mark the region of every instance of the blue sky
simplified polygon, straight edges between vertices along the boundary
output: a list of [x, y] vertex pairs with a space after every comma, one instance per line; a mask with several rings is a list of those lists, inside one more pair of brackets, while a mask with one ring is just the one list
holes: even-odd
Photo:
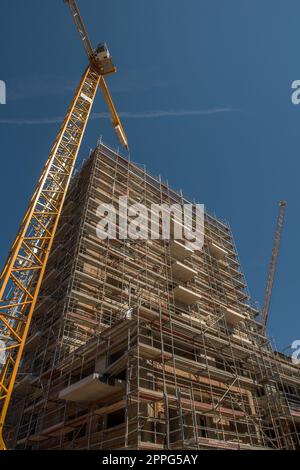
[[[107, 79], [119, 112], [124, 113], [123, 121], [130, 143], [132, 160], [145, 164], [152, 173], [159, 174], [177, 189], [182, 188], [186, 195], [204, 203], [209, 211], [230, 222], [252, 298], [262, 303], [278, 201], [285, 198], [288, 202], [287, 216], [273, 296], [269, 333], [275, 338], [278, 348], [284, 348], [300, 336], [299, 295], [300, 236], [299, 143], [300, 106], [291, 105], [291, 82], [300, 78], [299, 33], [300, 3], [296, 0], [277, 1], [271, 0], [77, 0], [94, 46], [103, 39], [107, 42], [119, 72]], [[3, 262], [58, 129], [60, 120], [67, 110], [74, 90], [86, 65], [87, 60], [67, 7], [61, 0], [1, 0], [0, 29], [1, 52], [0, 77], [7, 85], [7, 105], [0, 105], [0, 202], [1, 206], [0, 261]], [[108, 119], [95, 117], [89, 124], [80, 152], [80, 159], [85, 156], [101, 134], [111, 146], [118, 146]], [[106, 111], [100, 92], [94, 107], [95, 114]]]

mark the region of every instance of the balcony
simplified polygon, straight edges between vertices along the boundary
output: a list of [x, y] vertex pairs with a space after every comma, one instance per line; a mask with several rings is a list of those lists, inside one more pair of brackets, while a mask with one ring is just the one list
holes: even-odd
[[95, 402], [105, 398], [109, 397], [124, 388], [124, 383], [118, 382], [114, 385], [109, 384], [101, 381], [101, 375], [97, 373], [93, 373], [87, 377], [65, 388], [59, 392], [59, 399], [67, 401], [76, 402]]
[[244, 320], [245, 320], [245, 316], [236, 311], [230, 308], [226, 307], [223, 311], [227, 323], [231, 325], [235, 325]]
[[191, 305], [201, 300], [202, 296], [199, 294], [190, 290], [183, 286], [179, 285], [173, 289], [174, 299], [179, 302], [186, 305]]
[[227, 257], [228, 252], [218, 245], [212, 242], [209, 245], [209, 251], [212, 256], [218, 260], [222, 260]]
[[171, 256], [176, 259], [180, 261], [182, 261], [192, 255], [193, 251], [193, 250], [187, 247], [179, 241], [173, 240], [170, 244], [170, 246]]
[[193, 277], [197, 275], [197, 271], [187, 266], [181, 262], [179, 261], [175, 261], [172, 265], [172, 271], [173, 277], [179, 280], [185, 281], [185, 282], [189, 281], [194, 278]]

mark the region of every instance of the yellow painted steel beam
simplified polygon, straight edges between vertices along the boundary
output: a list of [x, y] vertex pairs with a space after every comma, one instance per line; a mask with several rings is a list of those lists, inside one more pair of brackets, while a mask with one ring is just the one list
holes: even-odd
[[112, 123], [113, 126], [118, 138], [119, 142], [127, 149], [128, 149], [128, 143], [126, 135], [123, 127], [115, 107], [112, 98], [110, 94], [104, 78], [105, 77], [101, 76], [99, 84], [103, 94], [106, 103], [111, 115]]

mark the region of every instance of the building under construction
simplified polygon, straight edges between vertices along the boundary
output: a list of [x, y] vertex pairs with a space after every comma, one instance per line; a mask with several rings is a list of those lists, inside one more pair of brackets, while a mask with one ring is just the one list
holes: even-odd
[[189, 203], [180, 192], [174, 191], [160, 180], [100, 142], [72, 179], [46, 270], [30, 329], [16, 383], [6, 431], [11, 448], [26, 449], [300, 449], [300, 370], [286, 357], [273, 351], [259, 320], [260, 311], [251, 303], [229, 225], [205, 213], [205, 242], [202, 251], [193, 251], [181, 240], [100, 240], [95, 232], [98, 220], [96, 212], [100, 203], [115, 203], [120, 196], [127, 196], [130, 203], [141, 202], [150, 208], [152, 203], [180, 204]]

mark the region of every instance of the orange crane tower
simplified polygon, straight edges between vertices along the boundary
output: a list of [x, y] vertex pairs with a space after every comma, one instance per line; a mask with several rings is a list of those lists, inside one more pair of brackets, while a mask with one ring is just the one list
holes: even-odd
[[75, 0], [65, 0], [69, 7], [89, 60], [89, 64], [83, 75], [70, 107], [65, 117], [28, 206], [0, 276], [0, 357], [4, 358], [0, 372], [0, 450], [6, 450], [3, 434], [4, 425], [24, 347], [53, 241], [76, 160], [98, 87], [100, 87], [111, 115], [113, 127], [121, 144], [128, 149], [127, 138], [107, 87], [104, 76], [116, 72], [116, 70], [106, 44], [100, 44], [93, 49]]

